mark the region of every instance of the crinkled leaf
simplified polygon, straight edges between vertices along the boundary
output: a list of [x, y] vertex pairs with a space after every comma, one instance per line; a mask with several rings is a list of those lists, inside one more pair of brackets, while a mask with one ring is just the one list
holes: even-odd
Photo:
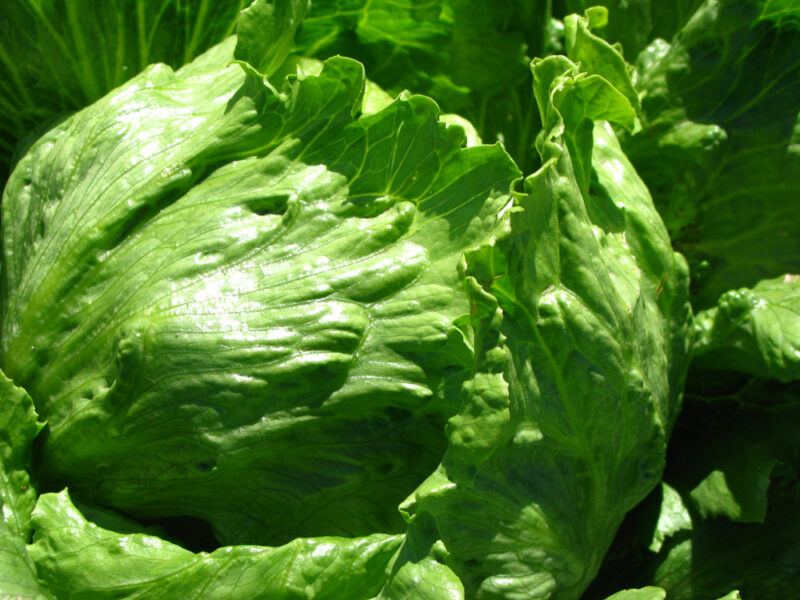
[[596, 33], [611, 42], [620, 44], [626, 58], [633, 61], [642, 50], [656, 37], [669, 39], [687, 22], [702, 0], [555, 0], [554, 5], [554, 13], [562, 18], [571, 13], [582, 13], [591, 7], [602, 6], [608, 10], [608, 18], [606, 24], [597, 26]]
[[716, 307], [699, 313], [695, 322], [697, 340], [694, 349], [695, 362], [700, 367], [712, 370], [737, 370], [763, 378], [771, 378], [786, 382], [800, 379], [800, 275], [786, 275], [775, 279], [762, 281], [750, 289], [746, 288], [730, 291], [722, 295]]
[[703, 309], [713, 304], [726, 290], [755, 285], [759, 280], [796, 272], [800, 257], [800, 123], [797, 100], [800, 95], [800, 29], [787, 20], [766, 18], [767, 5], [759, 0], [707, 0], [668, 45], [659, 40], [640, 57], [638, 83], [643, 96], [643, 131], [624, 142], [625, 150], [652, 193], [676, 247], [686, 255], [690, 263], [696, 304]]
[[540, 139], [540, 143], [548, 144], [554, 139], [562, 138], [573, 156], [572, 167], [581, 194], [587, 194], [592, 173], [592, 153], [594, 121], [604, 117], [611, 118], [616, 122], [632, 127], [635, 120], [635, 111], [623, 94], [601, 76], [592, 74], [588, 76], [577, 75], [573, 84], [567, 88], [549, 88], [549, 82], [557, 73], [573, 68], [569, 60], [563, 57], [553, 57], [540, 61], [534, 61], [534, 92], [540, 108], [542, 121], [545, 125], [545, 134]]
[[237, 546], [223, 547], [211, 552], [193, 553], [118, 519], [105, 520], [123, 527], [111, 529], [89, 521], [74, 505], [65, 490], [59, 494], [46, 494], [40, 498], [34, 515], [35, 539], [29, 549], [38, 566], [41, 581], [60, 598], [161, 598], [188, 597], [273, 600], [305, 598], [361, 600], [389, 598], [393, 600], [463, 600], [463, 589], [457, 577], [443, 562], [447, 552], [425, 532], [418, 536], [419, 529], [409, 536], [377, 534], [353, 538], [299, 538], [281, 547]]
[[[639, 99], [630, 78], [631, 68], [618, 50], [594, 34], [591, 29], [605, 25], [607, 18], [607, 12], [601, 8], [592, 8], [582, 17], [576, 14], [568, 15], [564, 20], [566, 53], [571, 60], [579, 64], [584, 71], [601, 77], [613, 86], [614, 91], [625, 96], [634, 112], [639, 111]], [[633, 124], [627, 120], [623, 120], [613, 119], [629, 129], [633, 129]], [[614, 106], [610, 101], [606, 106]]]
[[525, 78], [524, 60], [526, 49], [530, 56], [540, 55], [549, 14], [548, 2], [523, 0], [501, 3], [484, 0], [433, 0], [393, 2], [386, 0], [318, 0], [314, 3], [296, 43], [300, 50], [316, 56], [329, 56], [339, 50], [351, 50], [353, 55], [364, 59], [369, 73], [380, 83], [392, 80], [392, 87], [405, 86], [420, 92], [420, 86], [446, 85], [443, 80], [448, 78], [455, 94], [461, 85], [466, 91], [491, 92], [501, 91]]
[[5, 523], [14, 535], [26, 537], [29, 531], [29, 515], [35, 502], [35, 491], [32, 489], [27, 471], [29, 467], [31, 446], [40, 429], [33, 403], [25, 390], [16, 386], [0, 371], [0, 443], [0, 471], [2, 475], [0, 492], [3, 508], [2, 516]]
[[28, 550], [38, 566], [40, 579], [60, 598], [104, 599], [143, 598], [156, 600], [180, 598], [277, 600], [301, 598], [366, 600], [375, 596], [385, 579], [385, 574], [403, 541], [403, 536], [378, 534], [350, 539], [331, 537], [308, 539], [299, 538], [281, 547], [236, 546], [219, 548], [213, 552], [196, 554], [154, 536], [138, 533], [124, 534], [102, 528], [90, 522], [75, 508], [66, 492], [45, 495], [40, 498], [34, 513], [35, 540]]
[[[690, 390], [671, 442], [665, 477], [674, 493], [653, 495], [631, 515], [615, 546], [594, 590], [655, 584], [665, 588], [670, 599], [716, 598], [738, 589], [744, 598], [784, 598], [786, 590], [798, 589], [800, 578], [797, 567], [800, 550], [796, 513], [800, 475], [800, 443], [796, 432], [800, 426], [800, 389], [796, 383], [789, 385], [754, 381], [727, 396], [701, 398]], [[639, 536], [638, 545], [629, 535], [632, 530], [646, 531], [649, 522], [650, 536]], [[654, 500], [661, 508], [650, 511]], [[651, 552], [644, 551], [649, 542]]]
[[194, 516], [210, 522], [222, 543], [282, 543], [299, 536], [364, 534], [404, 530], [397, 506], [437, 465], [445, 447], [444, 422], [457, 408], [457, 392], [473, 361], [462, 325], [470, 306], [456, 267], [463, 252], [491, 236], [517, 170], [500, 146], [463, 148], [464, 132], [438, 123], [438, 107], [428, 98], [405, 95], [375, 114], [359, 117], [364, 86], [362, 65], [345, 58], [329, 59], [318, 76], [288, 76], [279, 92], [230, 63], [232, 42], [227, 42], [177, 72], [157, 65], [48, 133], [25, 156], [12, 176], [3, 203], [4, 266], [2, 360], [9, 373], [26, 385], [51, 426], [43, 447], [43, 474], [53, 486], [67, 484], [78, 497], [144, 517]]
[[450, 554], [449, 563], [464, 582], [468, 595], [478, 598], [577, 598], [593, 577], [621, 519], [659, 480], [668, 432], [677, 411], [687, 359], [687, 275], [684, 261], [672, 252], [666, 233], [646, 190], [627, 161], [608, 125], [594, 120], [632, 115], [631, 103], [603, 77], [583, 73], [566, 58], [553, 57], [534, 64], [535, 93], [546, 124], [542, 145], [544, 167], [526, 181], [526, 191], [510, 214], [509, 236], [467, 255], [467, 272], [472, 290], [477, 359], [475, 374], [465, 387], [466, 398], [460, 413], [448, 422], [449, 446], [441, 467], [403, 506], [412, 520], [432, 516]]
[[539, 127], [534, 106], [529, 100], [530, 76], [528, 65], [530, 58], [543, 55], [550, 19], [550, 0], [516, 0], [500, 2], [491, 0], [315, 0], [297, 40], [298, 51], [323, 58], [339, 53], [356, 58], [364, 63], [369, 77], [394, 94], [406, 89], [431, 96], [447, 112], [458, 112], [475, 125], [481, 138], [489, 143], [500, 139], [523, 170], [532, 169], [538, 162], [532, 147]]
[[29, 475], [31, 445], [40, 428], [31, 399], [24, 390], [15, 386], [0, 370], [0, 598], [43, 599], [51, 597], [41, 589], [36, 578], [36, 569], [28, 555], [25, 545], [31, 532], [30, 517], [36, 498]]

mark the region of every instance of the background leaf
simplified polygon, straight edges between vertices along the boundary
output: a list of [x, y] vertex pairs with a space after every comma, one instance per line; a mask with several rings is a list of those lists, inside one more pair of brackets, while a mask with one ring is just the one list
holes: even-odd
[[0, 123], [0, 183], [4, 182], [18, 141], [28, 137], [28, 144], [66, 114], [91, 104], [153, 63], [162, 62], [176, 68], [190, 61], [209, 48], [232, 34], [239, 11], [247, 5], [246, 0], [105, 0], [98, 2], [87, 0], [8, 0], [0, 4], [0, 109], [4, 115]]
[[760, 280], [795, 272], [800, 260], [800, 155], [798, 148], [798, 98], [800, 94], [800, 30], [787, 22], [762, 19], [760, 1], [706, 1], [668, 45], [658, 40], [639, 58], [638, 86], [642, 93], [643, 130], [625, 141], [625, 150], [651, 191], [677, 249], [686, 255], [692, 270], [692, 287], [697, 308], [707, 308], [728, 290], [754, 285]]

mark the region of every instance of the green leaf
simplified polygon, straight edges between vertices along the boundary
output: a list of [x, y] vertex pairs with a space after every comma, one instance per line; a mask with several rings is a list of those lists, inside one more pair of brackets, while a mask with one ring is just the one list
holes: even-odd
[[[633, 128], [635, 120], [635, 111], [625, 96], [604, 77], [594, 74], [585, 77], [564, 57], [556, 56], [534, 62], [534, 93], [540, 108], [542, 121], [545, 125], [544, 136], [539, 139], [545, 146], [555, 138], [562, 137], [573, 158], [571, 162], [575, 178], [583, 195], [588, 194], [591, 175], [591, 169], [594, 121], [602, 118], [611, 119], [624, 126]], [[552, 86], [552, 79], [556, 74], [571, 71], [574, 78], [573, 85], [562, 88]]]
[[[714, 397], [696, 395], [695, 383], [688, 384], [685, 405], [672, 437], [662, 489], [653, 494], [627, 518], [592, 592], [653, 584], [666, 589], [668, 599], [716, 598], [733, 594], [732, 589], [739, 590], [744, 598], [785, 597], [785, 591], [799, 588], [800, 578], [796, 568], [799, 552], [797, 520], [792, 516], [797, 506], [800, 475], [800, 445], [796, 431], [800, 425], [799, 386], [753, 380], [740, 389]], [[704, 372], [694, 372], [689, 379], [708, 377]]]
[[260, 73], [268, 76], [273, 74], [282, 64], [292, 48], [295, 34], [310, 6], [310, 0], [254, 0], [250, 6], [242, 12], [238, 20], [236, 29], [238, 41], [234, 54], [234, 58], [248, 64]]
[[288, 76], [279, 90], [230, 62], [232, 45], [229, 41], [176, 72], [157, 65], [46, 134], [21, 161], [9, 183], [3, 203], [4, 278], [1, 359], [10, 374], [29, 388], [50, 428], [42, 449], [42, 475], [52, 487], [68, 485], [77, 498], [145, 518], [187, 516], [207, 520], [222, 543], [280, 544], [299, 537], [405, 531], [397, 505], [438, 465], [445, 447], [444, 423], [457, 410], [460, 387], [473, 363], [466, 321], [471, 308], [456, 267], [464, 251], [490, 239], [518, 171], [500, 146], [463, 147], [463, 131], [438, 123], [438, 107], [428, 98], [405, 95], [377, 113], [360, 117], [364, 86], [363, 66], [348, 58], [329, 59], [317, 76]]
[[796, 567], [800, 548], [800, 535], [794, 515], [798, 499], [796, 490], [775, 490], [770, 500], [770, 510], [764, 524], [735, 523], [721, 519], [711, 520], [696, 525], [690, 538], [671, 545], [659, 557], [654, 582], [665, 589], [670, 600], [692, 600], [696, 598], [740, 597], [729, 590], [738, 588], [742, 598], [784, 598], [788, 590], [798, 589], [800, 582]]
[[703, 518], [722, 517], [735, 521], [748, 522], [763, 522], [768, 508], [768, 494], [771, 483], [784, 469], [796, 474], [800, 461], [800, 446], [797, 442], [796, 430], [800, 423], [800, 405], [797, 401], [796, 386], [785, 387], [753, 381], [731, 398], [714, 398], [712, 402], [699, 400], [692, 395], [693, 402], [687, 405], [689, 423], [695, 421], [702, 434], [687, 428], [687, 439], [678, 438], [674, 452], [675, 462], [681, 466], [672, 473], [670, 481], [685, 497]]
[[688, 354], [687, 272], [682, 258], [672, 252], [666, 233], [646, 190], [622, 152], [605, 118], [625, 121], [634, 115], [629, 100], [600, 75], [583, 73], [567, 58], [553, 57], [534, 63], [535, 94], [543, 115], [542, 169], [526, 180], [526, 190], [510, 213], [510, 231], [467, 257], [466, 275], [472, 292], [475, 327], [476, 366], [460, 413], [448, 422], [449, 445], [441, 467], [402, 505], [413, 525], [417, 519], [433, 518], [455, 572], [463, 580], [468, 596], [479, 598], [578, 598], [592, 579], [623, 516], [657, 484], [663, 465], [667, 435], [678, 409]]
[[[584, 17], [575, 14], [569, 15], [564, 19], [566, 48], [567, 57], [579, 64], [584, 71], [601, 77], [610, 83], [616, 92], [624, 95], [634, 112], [639, 111], [639, 99], [630, 78], [631, 68], [618, 50], [591, 32], [593, 27], [602, 27], [607, 19], [607, 13], [602, 8], [596, 7], [587, 11]], [[629, 129], [633, 129], [633, 124], [626, 122], [619, 122]]]
[[379, 591], [394, 557], [403, 542], [403, 536], [378, 534], [350, 539], [330, 537], [298, 539], [279, 547], [236, 546], [220, 548], [210, 553], [193, 553], [156, 537], [142, 533], [123, 534], [102, 528], [87, 521], [72, 503], [67, 493], [41, 495], [34, 514], [35, 540], [28, 550], [38, 566], [40, 579], [60, 598], [105, 599], [135, 598], [170, 599], [178, 597], [199, 597], [213, 599], [253, 599], [276, 600], [300, 598], [368, 600]]
[[642, 94], [643, 130], [625, 141], [624, 148], [652, 193], [677, 249], [686, 255], [691, 266], [695, 303], [700, 309], [709, 307], [726, 291], [756, 284], [760, 280], [795, 272], [800, 261], [800, 169], [798, 97], [800, 93], [800, 29], [790, 20], [765, 18], [766, 3], [755, 0], [707, 0], [668, 45], [658, 40], [642, 54], [639, 63], [638, 86]]
[[697, 340], [694, 349], [695, 362], [699, 367], [711, 370], [727, 369], [740, 371], [763, 378], [772, 378], [785, 382], [800, 379], [800, 275], [786, 275], [775, 279], [762, 281], [751, 289], [744, 288], [727, 292], [721, 297], [716, 307], [699, 313], [695, 322]]
[[[774, 462], [768, 458], [757, 456], [749, 461], [743, 461], [741, 456], [735, 456], [732, 461], [736, 471], [713, 470], [691, 491], [691, 497], [704, 517], [723, 515], [734, 521], [751, 522], [762, 522], [766, 509], [766, 494]], [[745, 484], [755, 484], [751, 489]]]
[[562, 18], [572, 13], [581, 13], [593, 7], [604, 7], [607, 11], [608, 15], [606, 24], [596, 26], [596, 33], [612, 43], [621, 45], [625, 57], [632, 62], [642, 50], [656, 37], [669, 39], [686, 23], [703, 0], [555, 0], [553, 13]]
[[779, 24], [800, 26], [800, 7], [792, 0], [765, 0], [763, 4], [760, 16], [761, 20], [768, 20], [777, 22]]
[[544, 43], [543, 39], [549, 13], [548, 2], [533, 2], [518, 0], [501, 4], [483, 0], [428, 0], [409, 2], [391, 2], [387, 0], [319, 0], [314, 3], [297, 41], [300, 50], [315, 56], [329, 56], [339, 50], [349, 50], [359, 58], [364, 58], [368, 71], [382, 84], [384, 77], [399, 76], [402, 80], [393, 84], [406, 87], [410, 83], [433, 85], [438, 78], [453, 79], [450, 84], [481, 92], [500, 91], [510, 86], [509, 78], [519, 80], [524, 78], [526, 44], [530, 56], [539, 55]]
[[51, 597], [41, 589], [36, 578], [36, 570], [25, 547], [31, 532], [30, 516], [36, 499], [36, 495], [29, 476], [31, 446], [40, 429], [32, 401], [24, 390], [16, 386], [0, 370], [0, 597], [41, 600]]
[[376, 600], [464, 600], [464, 590], [461, 581], [447, 565], [447, 551], [441, 541], [437, 540], [436, 528], [431, 521], [420, 520], [413, 524], [391, 569], [388, 573], [388, 580], [382, 589]]
[[501, 141], [523, 170], [528, 171], [538, 165], [533, 146], [539, 128], [535, 108], [529, 100], [530, 76], [528, 65], [532, 57], [543, 55], [550, 24], [550, 0], [515, 0], [504, 2], [488, 0], [315, 0], [297, 39], [297, 52], [323, 58], [340, 54], [354, 57], [364, 63], [369, 77], [394, 95], [405, 89], [431, 96], [445, 112], [459, 113], [475, 125], [481, 138], [488, 142]]
[[233, 33], [237, 15], [247, 4], [246, 0], [211, 1], [207, 0], [102, 0], [6, 0], [0, 4], [0, 113], [0, 183], [5, 179], [17, 142], [34, 132], [42, 133], [65, 113], [87, 106], [140, 72], [151, 63], [162, 62], [178, 68]]
[[680, 495], [673, 487], [663, 481], [660, 486], [661, 497], [660, 497], [658, 518], [654, 528], [651, 542], [647, 549], [658, 553], [666, 540], [683, 531], [691, 530], [692, 523], [691, 516]]

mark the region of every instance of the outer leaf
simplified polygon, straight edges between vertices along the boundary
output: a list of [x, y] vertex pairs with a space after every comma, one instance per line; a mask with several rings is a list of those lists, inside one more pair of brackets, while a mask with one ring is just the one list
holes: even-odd
[[238, 12], [248, 4], [245, 0], [105, 0], [6, 0], [0, 4], [0, 113], [0, 181], [4, 180], [17, 142], [36, 128], [40, 131], [63, 113], [87, 106], [155, 62], [164, 62], [174, 67], [187, 63], [211, 46], [233, 33]]
[[282, 543], [301, 535], [353, 535], [404, 530], [396, 505], [439, 463], [445, 444], [443, 425], [456, 409], [455, 395], [471, 367], [472, 353], [462, 328], [470, 307], [456, 268], [463, 251], [489, 238], [518, 171], [500, 146], [462, 149], [463, 132], [438, 123], [438, 109], [429, 98], [405, 96], [378, 113], [358, 118], [365, 81], [361, 65], [347, 58], [330, 59], [317, 77], [288, 77], [280, 92], [231, 64], [230, 41], [175, 73], [157, 65], [47, 134], [24, 158], [11, 178], [2, 207], [5, 268], [2, 360], [9, 373], [27, 385], [51, 427], [43, 448], [43, 473], [53, 485], [69, 484], [75, 495], [143, 517], [191, 516], [207, 520], [224, 543]]
[[764, 378], [773, 378], [785, 382], [800, 379], [800, 276], [787, 275], [776, 279], [761, 281], [752, 289], [746, 288], [725, 293], [716, 307], [702, 312], [698, 316], [694, 326], [698, 333], [694, 353], [697, 366], [713, 370], [726, 369], [740, 371]]
[[388, 576], [388, 580], [376, 600], [464, 600], [463, 584], [446, 564], [447, 552], [442, 543], [436, 540], [436, 531], [430, 522], [416, 522], [410, 530]]
[[635, 110], [624, 95], [600, 75], [578, 77], [569, 88], [550, 90], [549, 81], [557, 72], [574, 68], [569, 60], [562, 57], [553, 57], [539, 62], [534, 62], [535, 93], [537, 101], [541, 108], [542, 120], [546, 128], [542, 141], [546, 144], [562, 136], [569, 150], [575, 157], [572, 165], [576, 181], [582, 194], [588, 194], [592, 171], [592, 153], [594, 121], [606, 116], [632, 128], [635, 120]]
[[414, 83], [413, 89], [418, 92], [419, 84], [443, 87], [445, 78], [452, 78], [449, 84], [456, 93], [459, 86], [481, 92], [502, 91], [525, 77], [523, 59], [527, 44], [530, 55], [539, 55], [544, 44], [545, 29], [549, 15], [549, 1], [516, 0], [502, 4], [481, 0], [434, 0], [390, 2], [386, 0], [320, 0], [312, 4], [312, 10], [297, 41], [298, 47], [316, 55], [328, 56], [336, 50], [347, 49], [364, 58], [371, 77], [383, 84], [385, 77], [400, 77], [401, 81], [392, 81], [394, 86]]
[[528, 64], [531, 57], [543, 55], [550, 19], [550, 0], [516, 0], [501, 2], [485, 0], [315, 0], [298, 38], [298, 51], [323, 58], [339, 53], [357, 58], [365, 64], [369, 77], [394, 94], [406, 89], [430, 95], [447, 112], [458, 112], [475, 124], [482, 139], [491, 142], [501, 140], [522, 169], [532, 169], [538, 162], [532, 147], [539, 127], [534, 106], [529, 102], [530, 75]]
[[[580, 64], [585, 71], [602, 77], [612, 85], [615, 91], [624, 95], [633, 110], [639, 112], [639, 99], [630, 78], [631, 69], [622, 56], [619, 51], [592, 33], [590, 29], [604, 25], [608, 17], [604, 10], [597, 8], [587, 11], [586, 16], [582, 17], [575, 14], [569, 15], [564, 19], [566, 48], [567, 56], [573, 61]], [[633, 124], [621, 119], [620, 123], [631, 129]]]
[[71, 502], [66, 492], [42, 495], [34, 512], [35, 540], [28, 550], [38, 565], [40, 578], [60, 598], [102, 599], [145, 598], [151, 600], [182, 598], [277, 600], [307, 598], [365, 600], [374, 596], [385, 579], [384, 573], [402, 542], [402, 536], [378, 535], [352, 539], [336, 538], [296, 539], [284, 546], [273, 548], [249, 546], [222, 547], [211, 553], [194, 554], [178, 546], [146, 534], [122, 534], [101, 528], [87, 521]]
[[705, 308], [713, 304], [726, 290], [753, 285], [759, 280], [795, 272], [800, 261], [800, 157], [798, 150], [800, 79], [800, 29], [787, 19], [767, 17], [765, 3], [757, 0], [707, 0], [668, 46], [659, 41], [641, 56], [639, 84], [643, 94], [643, 131], [625, 142], [625, 150], [652, 192], [677, 248], [689, 258], [697, 306]]
[[41, 589], [36, 578], [36, 570], [24, 546], [31, 532], [30, 517], [35, 500], [35, 493], [28, 474], [31, 445], [40, 428], [37, 422], [37, 416], [30, 398], [25, 391], [14, 385], [0, 370], [0, 511], [0, 593], [0, 598], [43, 599], [51, 597]]
[[687, 276], [684, 261], [674, 254], [647, 191], [625, 158], [609, 126], [592, 120], [633, 114], [629, 101], [604, 78], [585, 74], [564, 57], [552, 57], [534, 65], [534, 82], [546, 125], [542, 147], [544, 167], [526, 181], [526, 193], [512, 212], [509, 238], [468, 255], [467, 268], [472, 280], [478, 359], [462, 411], [448, 423], [449, 446], [440, 470], [427, 480], [403, 506], [413, 520], [432, 516], [469, 595], [478, 598], [577, 598], [592, 579], [622, 517], [659, 481], [667, 434], [677, 411], [687, 359]]

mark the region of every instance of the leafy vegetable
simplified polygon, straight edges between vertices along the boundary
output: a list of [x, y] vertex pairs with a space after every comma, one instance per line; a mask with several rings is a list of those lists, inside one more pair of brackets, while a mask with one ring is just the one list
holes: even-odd
[[[666, 438], [677, 407], [686, 349], [672, 344], [675, 338], [685, 344], [687, 313], [685, 264], [673, 253], [646, 191], [625, 159], [607, 124], [593, 125], [593, 121], [609, 117], [622, 122], [633, 119], [634, 110], [623, 94], [602, 77], [583, 73], [567, 58], [553, 57], [534, 64], [535, 90], [545, 125], [541, 170], [526, 180], [526, 193], [512, 214], [508, 239], [468, 258], [468, 273], [474, 274], [483, 319], [475, 329], [486, 334], [484, 356], [467, 388], [468, 404], [449, 423], [450, 442], [441, 470], [428, 479], [405, 509], [414, 514], [432, 514], [459, 573], [478, 597], [576, 597], [590, 581], [623, 515], [654, 486], [661, 471]], [[598, 180], [590, 192], [588, 184], [590, 161]], [[597, 39], [585, 43], [611, 50]]]
[[375, 115], [355, 120], [364, 87], [361, 65], [344, 58], [328, 60], [319, 76], [287, 81], [280, 95], [232, 64], [227, 43], [176, 73], [153, 68], [47, 134], [23, 159], [9, 182], [3, 218], [7, 262], [7, 311], [3, 329], [5, 369], [39, 399], [50, 429], [43, 446], [43, 476], [97, 502], [146, 517], [189, 515], [206, 520], [226, 543], [282, 543], [301, 535], [343, 535], [402, 530], [397, 504], [437, 465], [444, 442], [442, 429], [471, 354], [458, 322], [470, 312], [455, 267], [463, 251], [490, 236], [516, 169], [499, 146], [459, 150], [463, 135], [436, 122], [436, 106], [425, 97], [402, 98]]
[[800, 340], [796, 198], [800, 10], [785, 0], [601, 0], [597, 6], [577, 0], [392, 0], [114, 1], [14, 0], [0, 7], [1, 169], [12, 165], [0, 211], [0, 598], [179, 598], [396, 600], [775, 598], [800, 587], [795, 509], [800, 488], [800, 448], [797, 444]]

